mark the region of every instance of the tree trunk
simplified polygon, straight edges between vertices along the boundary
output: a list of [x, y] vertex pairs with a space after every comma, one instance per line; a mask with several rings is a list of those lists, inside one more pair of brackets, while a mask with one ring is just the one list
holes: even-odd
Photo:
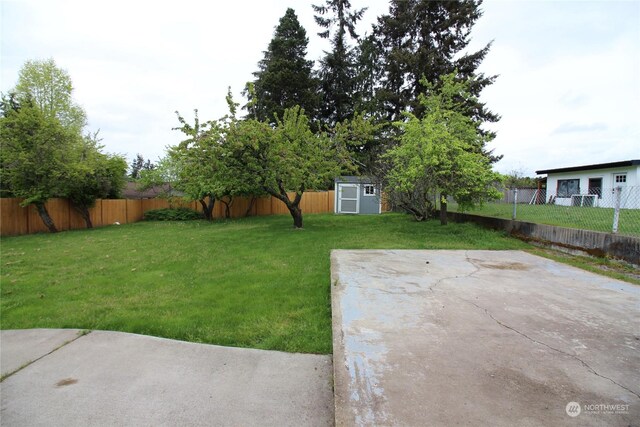
[[85, 206], [77, 206], [75, 205], [73, 206], [83, 219], [85, 221], [87, 229], [89, 229], [93, 228], [92, 222], [90, 216], [89, 209]]
[[303, 221], [302, 210], [296, 205], [290, 205], [292, 206], [288, 206], [288, 208], [293, 219], [294, 223], [294, 228], [297, 229], [302, 229], [303, 227]]
[[203, 213], [206, 220], [211, 221], [213, 218], [213, 209], [215, 205], [215, 198], [211, 197], [209, 197], [209, 201], [208, 202], [203, 198], [199, 200], [203, 209]]
[[440, 220], [441, 225], [447, 225], [447, 195], [443, 194], [441, 195]]
[[49, 230], [50, 232], [54, 233], [58, 231], [55, 225], [46, 208], [44, 203], [40, 202], [35, 203], [36, 208], [40, 217], [45, 225]]
[[304, 186], [301, 186], [300, 190], [297, 192], [295, 197], [293, 201], [290, 200], [286, 190], [280, 181], [278, 184], [279, 192], [274, 191], [268, 188], [264, 188], [268, 193], [280, 200], [286, 205], [293, 219], [295, 229], [302, 229], [303, 225], [302, 211], [299, 207], [303, 194], [304, 190]]
[[225, 218], [229, 219], [231, 216], [230, 209], [233, 202], [233, 199], [229, 199], [229, 201], [228, 202], [223, 199], [220, 199], [220, 203], [221, 202], [224, 204], [225, 208]]
[[257, 198], [254, 196], [252, 196], [248, 207], [246, 211], [244, 216], [247, 217], [249, 216]]

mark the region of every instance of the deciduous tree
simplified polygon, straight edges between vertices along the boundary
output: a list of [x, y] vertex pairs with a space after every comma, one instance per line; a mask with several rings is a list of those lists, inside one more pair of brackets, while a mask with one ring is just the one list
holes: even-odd
[[471, 81], [459, 82], [453, 73], [443, 77], [439, 89], [425, 80], [421, 81], [428, 90], [429, 95], [418, 95], [424, 112], [420, 118], [411, 113], [405, 113], [406, 120], [395, 123], [401, 131], [398, 145], [385, 154], [385, 159], [389, 162], [390, 168], [386, 178], [386, 187], [396, 204], [414, 215], [417, 220], [428, 219], [433, 209], [434, 196], [440, 197], [441, 207], [441, 223], [446, 225], [447, 197], [451, 196], [463, 209], [479, 204], [488, 199], [501, 197], [492, 185], [500, 176], [492, 171], [489, 159], [474, 148], [486, 141], [487, 136], [479, 132], [473, 120], [459, 111], [459, 103], [472, 101], [473, 96], [470, 91]]
[[237, 104], [232, 100], [230, 89], [226, 99], [230, 109], [230, 114], [219, 120], [200, 122], [196, 109], [194, 125], [187, 123], [185, 119], [178, 114], [178, 119], [181, 126], [175, 129], [182, 131], [188, 138], [168, 150], [168, 157], [174, 166], [175, 174], [174, 186], [193, 200], [198, 200], [202, 206], [205, 217], [211, 221], [216, 200], [225, 205], [225, 216], [229, 217], [234, 197], [244, 195], [256, 196], [262, 192], [242, 163], [229, 148], [228, 135], [230, 128], [235, 127], [237, 122], [236, 113]]
[[45, 60], [27, 60], [19, 72], [18, 82], [14, 90], [19, 100], [30, 97], [46, 117], [56, 117], [63, 126], [81, 132], [86, 124], [86, 112], [73, 101], [73, 85], [68, 72], [58, 67], [53, 59]]
[[68, 73], [57, 67], [53, 59], [43, 61], [27, 61], [20, 71], [18, 83], [10, 95], [3, 97], [1, 130], [2, 138], [2, 188], [16, 197], [24, 198], [23, 205], [34, 204], [47, 228], [54, 233], [57, 229], [44, 204], [50, 197], [68, 197], [74, 207], [80, 212], [88, 227], [92, 226], [88, 211], [98, 197], [106, 197], [118, 195], [124, 183], [126, 163], [121, 157], [103, 154], [97, 140], [97, 134], [82, 136], [86, 120], [85, 111], [72, 100], [73, 87]]
[[87, 228], [93, 227], [89, 211], [95, 204], [97, 199], [106, 198], [119, 198], [126, 179], [127, 164], [125, 159], [118, 155], [105, 154], [101, 152], [102, 147], [99, 143], [97, 133], [85, 135], [78, 149], [68, 155], [76, 157], [73, 162], [69, 162], [70, 176], [66, 184], [65, 195], [69, 200], [73, 208], [77, 210], [86, 223]]
[[2, 116], [0, 120], [0, 140], [3, 146], [0, 151], [1, 167], [0, 171], [2, 184], [14, 197], [23, 198], [22, 206], [34, 205], [43, 222], [52, 233], [58, 230], [44, 205], [49, 198], [64, 196], [68, 183], [72, 176], [70, 169], [69, 154], [75, 152], [78, 142], [78, 134], [73, 129], [63, 126], [55, 116], [44, 114], [31, 98], [24, 96], [20, 102], [4, 97], [2, 103]]
[[229, 147], [232, 151], [236, 160], [256, 186], [284, 203], [292, 216], [294, 228], [303, 228], [303, 217], [300, 203], [305, 190], [323, 188], [344, 170], [353, 168], [345, 142], [348, 138], [331, 138], [324, 132], [313, 133], [310, 128], [309, 120], [301, 107], [297, 106], [285, 110], [283, 117], [277, 119], [275, 128], [266, 122], [250, 119], [236, 123], [230, 128], [227, 136]]

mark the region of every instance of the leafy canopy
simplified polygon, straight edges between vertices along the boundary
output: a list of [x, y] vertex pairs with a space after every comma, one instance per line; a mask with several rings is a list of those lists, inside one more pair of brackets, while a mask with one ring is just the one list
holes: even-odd
[[419, 95], [424, 112], [421, 118], [409, 113], [404, 114], [408, 120], [394, 123], [400, 130], [399, 144], [384, 156], [390, 163], [391, 167], [387, 175], [388, 188], [397, 204], [413, 214], [419, 220], [428, 218], [433, 207], [433, 200], [436, 195], [453, 197], [463, 210], [500, 195], [492, 186], [493, 182], [499, 180], [499, 176], [492, 171], [489, 159], [476, 149], [483, 144], [487, 137], [478, 131], [474, 121], [459, 111], [459, 104], [470, 101], [473, 96], [469, 89], [473, 82], [469, 80], [459, 81], [454, 73], [443, 76], [439, 88], [423, 79], [423, 83], [429, 95]]
[[5, 97], [2, 103], [2, 118], [0, 118], [0, 138], [2, 142], [1, 159], [1, 180], [4, 192], [23, 199], [22, 205], [43, 204], [50, 198], [64, 195], [67, 190], [67, 184], [71, 176], [69, 165], [69, 154], [77, 150], [79, 139], [77, 133], [63, 126], [56, 117], [47, 115], [28, 97], [17, 105]]
[[18, 82], [13, 91], [17, 96], [19, 100], [24, 100], [30, 97], [45, 116], [57, 118], [63, 126], [80, 131], [85, 127], [87, 121], [86, 114], [82, 108], [73, 101], [73, 87], [71, 79], [67, 71], [58, 67], [53, 59], [45, 60], [27, 60], [19, 72]]

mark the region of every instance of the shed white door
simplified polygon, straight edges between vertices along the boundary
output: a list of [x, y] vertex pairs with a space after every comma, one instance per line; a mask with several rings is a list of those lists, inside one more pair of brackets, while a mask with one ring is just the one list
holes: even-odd
[[359, 189], [357, 184], [338, 184], [338, 213], [352, 213], [357, 214], [359, 211]]

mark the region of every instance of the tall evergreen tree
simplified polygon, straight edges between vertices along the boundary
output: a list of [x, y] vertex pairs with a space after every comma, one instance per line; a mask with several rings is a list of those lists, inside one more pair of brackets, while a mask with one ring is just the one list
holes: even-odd
[[361, 112], [369, 116], [380, 118], [380, 112], [379, 101], [376, 95], [378, 89], [379, 83], [382, 79], [383, 71], [381, 64], [381, 50], [379, 48], [374, 35], [369, 35], [360, 39], [354, 50], [354, 107], [355, 111]]
[[[493, 82], [497, 76], [486, 76], [476, 70], [489, 51], [491, 43], [476, 52], [459, 55], [469, 45], [471, 28], [482, 15], [481, 6], [483, 0], [438, 1], [421, 0], [391, 0], [389, 13], [378, 18], [378, 23], [374, 27], [374, 33], [381, 52], [384, 74], [377, 95], [388, 118], [392, 120], [398, 120], [404, 111], [409, 111], [420, 117], [425, 108], [419, 103], [419, 95], [427, 92], [427, 87], [419, 83], [423, 75], [436, 89], [439, 82], [439, 77], [456, 71], [459, 81], [472, 81], [470, 91], [473, 96], [460, 104], [458, 108], [461, 113], [478, 123], [498, 121], [500, 117], [486, 108], [485, 104], [478, 100], [481, 91]], [[490, 132], [483, 131], [490, 139], [495, 136]]]
[[245, 93], [250, 100], [245, 108], [251, 108], [251, 114], [260, 120], [267, 120], [272, 123], [276, 123], [275, 116], [282, 118], [285, 110], [299, 104], [310, 118], [315, 118], [319, 100], [316, 89], [317, 83], [312, 74], [313, 62], [306, 59], [308, 40], [305, 29], [301, 26], [293, 9], [288, 8], [285, 15], [281, 18], [262, 60], [258, 64], [259, 70], [253, 73], [256, 79], [251, 90], [247, 89]]
[[[353, 116], [357, 99], [356, 90], [356, 69], [354, 49], [348, 43], [348, 38], [358, 41], [358, 36], [355, 30], [355, 25], [362, 17], [366, 9], [365, 8], [353, 11], [349, 0], [326, 0], [324, 5], [312, 5], [316, 13], [314, 17], [316, 22], [323, 30], [317, 34], [323, 38], [331, 38], [332, 52], [326, 52], [320, 64], [320, 75], [323, 100], [321, 114], [322, 119], [330, 126], [349, 118]], [[331, 37], [331, 27], [335, 27], [334, 35]]]
[[150, 159], [145, 160], [143, 156], [138, 153], [131, 163], [129, 167], [130, 171], [128, 177], [132, 179], [139, 179], [141, 176], [140, 171], [147, 171], [154, 170], [156, 166]]

